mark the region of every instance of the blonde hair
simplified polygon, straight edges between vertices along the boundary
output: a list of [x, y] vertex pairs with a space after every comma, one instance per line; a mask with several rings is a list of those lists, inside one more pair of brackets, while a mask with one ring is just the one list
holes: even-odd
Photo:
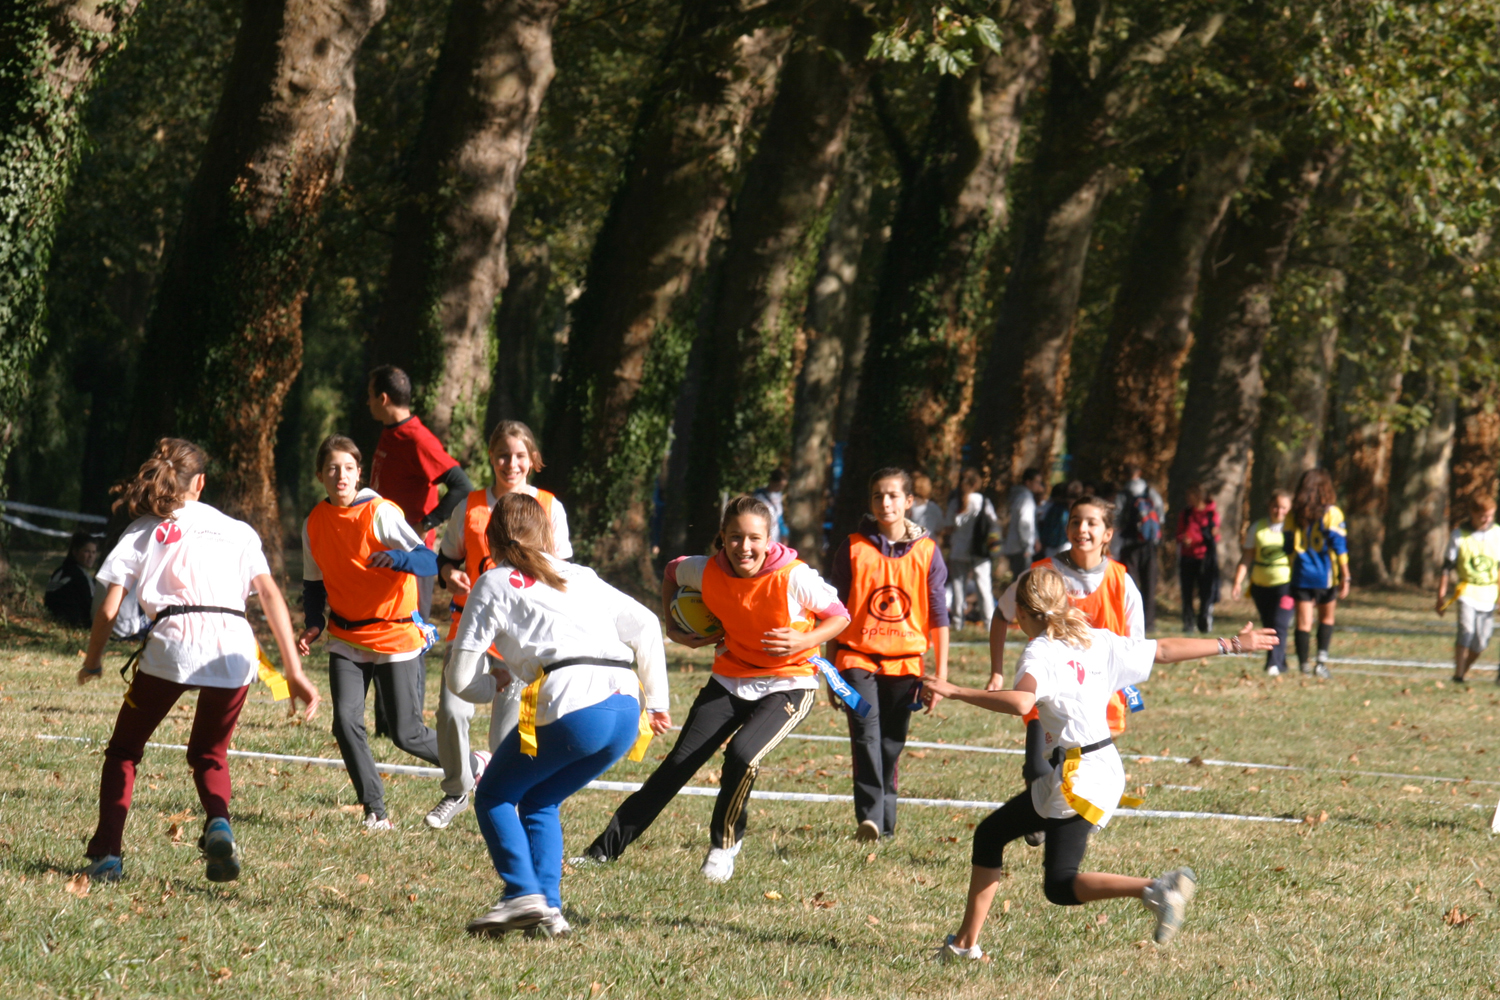
[[502, 495], [493, 508], [486, 532], [492, 562], [496, 565], [507, 563], [523, 574], [560, 591], [567, 589], [564, 579], [553, 567], [547, 557], [554, 550], [554, 540], [550, 519], [538, 501], [530, 496], [514, 492]]
[[183, 497], [191, 490], [194, 479], [205, 471], [208, 458], [201, 448], [186, 440], [165, 437], [158, 440], [152, 455], [142, 464], [134, 476], [111, 487], [110, 494], [120, 497], [112, 503], [112, 512], [124, 506], [132, 518], [150, 515], [169, 519], [185, 503]]
[[1016, 602], [1045, 623], [1045, 634], [1050, 638], [1081, 649], [1091, 647], [1091, 625], [1086, 615], [1072, 603], [1069, 597], [1066, 582], [1057, 570], [1049, 566], [1039, 566], [1023, 572], [1017, 582]]

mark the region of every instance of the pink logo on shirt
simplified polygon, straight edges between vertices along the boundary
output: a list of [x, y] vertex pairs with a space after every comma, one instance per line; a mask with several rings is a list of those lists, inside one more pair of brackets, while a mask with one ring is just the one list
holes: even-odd
[[528, 588], [534, 585], [535, 580], [519, 571], [513, 569], [509, 577], [509, 582], [513, 588], [522, 589]]
[[1085, 669], [1083, 664], [1077, 661], [1069, 661], [1069, 666], [1076, 669], [1078, 682], [1080, 685], [1084, 683], [1085, 677]]
[[157, 542], [166, 545], [173, 544], [181, 540], [182, 534], [179, 527], [173, 521], [165, 521], [154, 530], [154, 537]]

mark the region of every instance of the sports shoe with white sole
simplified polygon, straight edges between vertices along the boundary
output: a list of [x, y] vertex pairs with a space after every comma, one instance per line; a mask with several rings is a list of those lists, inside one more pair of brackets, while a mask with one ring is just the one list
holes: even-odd
[[546, 916], [549, 909], [542, 894], [529, 894], [498, 901], [489, 911], [469, 922], [467, 932], [473, 936], [499, 937], [509, 931], [523, 929], [538, 925]]
[[441, 801], [425, 816], [424, 821], [427, 826], [435, 830], [446, 829], [457, 815], [466, 809], [470, 803], [468, 795], [451, 796], [445, 795]]
[[560, 908], [549, 907], [545, 915], [540, 922], [526, 929], [524, 933], [527, 938], [566, 938], [571, 936], [572, 928], [564, 916]]
[[106, 855], [98, 858], [90, 858], [90, 864], [80, 871], [93, 882], [112, 883], [122, 881], [124, 877], [123, 861], [119, 855]]
[[1266, 675], [1272, 677], [1279, 676], [1285, 672], [1280, 666], [1272, 665], [1267, 667], [1265, 671]]
[[955, 944], [956, 935], [949, 934], [946, 939], [945, 944], [939, 947], [935, 956], [936, 960], [946, 963], [956, 960], [980, 960], [984, 959], [984, 953], [978, 943], [968, 948], [960, 948]]
[[379, 816], [371, 810], [366, 809], [362, 823], [366, 829], [372, 832], [392, 831], [395, 827], [386, 816]]
[[1317, 678], [1322, 679], [1331, 679], [1331, 672], [1327, 664], [1326, 660], [1320, 659], [1315, 663], [1314, 673]]
[[1190, 902], [1196, 892], [1196, 876], [1191, 868], [1183, 867], [1168, 872], [1153, 881], [1142, 896], [1142, 902], [1156, 917], [1157, 922], [1154, 937], [1157, 944], [1165, 945], [1173, 939], [1183, 923], [1186, 905]]
[[859, 842], [870, 842], [877, 841], [880, 837], [880, 830], [877, 824], [872, 820], [866, 819], [859, 824], [855, 833], [855, 840]]
[[735, 858], [739, 852], [742, 842], [738, 842], [733, 848], [715, 848], [711, 847], [701, 868], [701, 872], [710, 882], [719, 883], [725, 883], [733, 877], [735, 863]]
[[222, 817], [213, 817], [206, 825], [204, 834], [199, 838], [199, 847], [206, 864], [205, 876], [209, 881], [219, 883], [237, 880], [241, 872], [241, 861], [237, 846], [228, 820]]

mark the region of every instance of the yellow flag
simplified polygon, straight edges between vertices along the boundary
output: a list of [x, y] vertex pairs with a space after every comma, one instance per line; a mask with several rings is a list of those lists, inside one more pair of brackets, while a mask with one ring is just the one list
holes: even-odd
[[278, 702], [286, 699], [290, 696], [288, 684], [284, 677], [270, 661], [262, 649], [258, 646], [258, 671], [259, 679], [269, 687], [273, 696], [273, 700]]

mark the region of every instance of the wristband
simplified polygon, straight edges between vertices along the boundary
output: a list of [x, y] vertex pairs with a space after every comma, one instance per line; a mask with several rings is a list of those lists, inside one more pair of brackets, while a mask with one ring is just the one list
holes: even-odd
[[1235, 654], [1241, 654], [1243, 651], [1241, 642], [1238, 635], [1234, 635], [1230, 640]]
[[1227, 655], [1228, 651], [1225, 642], [1222, 638], [1215, 638], [1219, 648], [1219, 655]]

